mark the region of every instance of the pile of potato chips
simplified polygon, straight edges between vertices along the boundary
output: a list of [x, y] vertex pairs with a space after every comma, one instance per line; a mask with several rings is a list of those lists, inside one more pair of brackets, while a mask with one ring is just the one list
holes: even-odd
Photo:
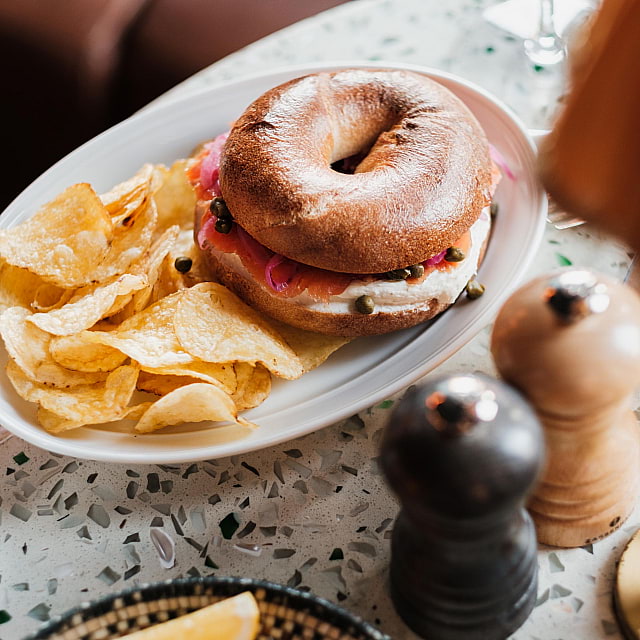
[[[179, 160], [169, 169], [161, 165], [145, 165], [135, 176], [100, 196], [87, 184], [74, 184], [17, 227], [0, 231], [0, 331], [10, 358], [6, 373], [20, 397], [38, 404], [38, 421], [48, 432], [59, 433], [85, 425], [135, 420], [135, 433], [148, 433], [168, 425], [204, 421], [254, 426], [237, 413], [261, 404], [271, 392], [271, 374], [292, 380], [322, 362], [347, 339], [321, 336], [265, 320], [220, 284], [209, 282], [193, 240], [193, 219], [196, 197], [185, 175], [189, 160]], [[187, 256], [193, 263], [187, 274], [176, 270], [175, 260]]]

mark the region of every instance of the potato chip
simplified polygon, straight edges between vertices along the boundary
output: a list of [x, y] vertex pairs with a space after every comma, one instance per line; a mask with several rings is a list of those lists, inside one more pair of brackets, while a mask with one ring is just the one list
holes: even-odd
[[334, 352], [341, 347], [350, 342], [350, 338], [339, 337], [320, 334], [308, 331], [294, 327], [270, 318], [269, 322], [284, 339], [301, 360], [305, 372], [312, 370], [321, 364]]
[[110, 243], [113, 238], [113, 226], [107, 211], [90, 185], [81, 183], [70, 187], [52, 201], [42, 207], [34, 216], [13, 228], [0, 230], [0, 255], [10, 264], [27, 269], [39, 275], [46, 281], [65, 288], [79, 287], [92, 282], [94, 265], [100, 264], [110, 250]]
[[102, 282], [114, 276], [127, 272], [131, 264], [140, 259], [150, 246], [157, 220], [157, 213], [155, 205], [152, 199], [148, 198], [139, 209], [125, 218], [120, 224], [114, 227], [113, 236], [107, 253], [98, 266], [93, 269], [93, 282]]
[[86, 331], [85, 332], [69, 336], [52, 337], [49, 346], [49, 350], [53, 359], [63, 367], [77, 371], [90, 372], [106, 372], [111, 371], [122, 365], [128, 357], [120, 351], [112, 347], [101, 344], [97, 344], [86, 339]]
[[144, 309], [150, 301], [153, 289], [159, 277], [166, 256], [169, 254], [179, 235], [179, 229], [176, 225], [167, 229], [153, 244], [150, 248], [147, 255], [137, 264], [133, 266], [133, 273], [145, 273], [148, 284], [147, 287], [135, 293], [128, 309], [125, 310], [122, 320]]
[[175, 267], [175, 261], [169, 253], [163, 260], [158, 276], [151, 293], [151, 301], [155, 302], [163, 298], [189, 286], [186, 281], [184, 274], [180, 273]]
[[107, 374], [99, 373], [87, 373], [69, 370], [61, 366], [53, 359], [49, 348], [52, 336], [26, 320], [31, 314], [28, 310], [21, 307], [10, 307], [0, 317], [0, 333], [10, 356], [27, 377], [40, 383], [62, 388], [67, 388], [78, 385], [94, 383], [105, 379]]
[[110, 421], [116, 416], [122, 415], [126, 408], [134, 391], [138, 372], [137, 366], [125, 365], [110, 373], [104, 382], [100, 383], [80, 385], [70, 389], [52, 388], [30, 380], [14, 362], [10, 361], [7, 367], [7, 374], [18, 395], [26, 400], [39, 403], [41, 407], [79, 426], [83, 424], [97, 424]]
[[167, 375], [147, 372], [142, 370], [138, 376], [137, 385], [137, 390], [155, 394], [159, 396], [163, 396], [180, 387], [190, 384], [200, 382], [200, 380], [188, 376], [174, 375]]
[[187, 178], [186, 170], [191, 161], [182, 159], [175, 162], [162, 178], [161, 185], [154, 195], [158, 211], [158, 229], [162, 231], [174, 225], [178, 226], [182, 229], [193, 229], [196, 200], [196, 194], [191, 184]]
[[[271, 393], [272, 373], [291, 380], [321, 363], [347, 339], [322, 336], [265, 320], [222, 285], [211, 283], [203, 255], [194, 242], [192, 229], [197, 198], [185, 172], [193, 160], [179, 160], [170, 167], [146, 164], [135, 175], [99, 197], [88, 184], [75, 184], [43, 207], [29, 220], [9, 230], [0, 230], [0, 332], [10, 357], [6, 372], [21, 397], [38, 404], [38, 421], [49, 433], [60, 433], [89, 424], [115, 423], [126, 418], [140, 420], [135, 431], [145, 433], [178, 423], [208, 421], [235, 424], [234, 433], [253, 425], [238, 416], [238, 411], [259, 406]], [[161, 396], [156, 402], [128, 406], [135, 388]], [[186, 270], [175, 268], [178, 257], [191, 259]], [[125, 425], [109, 427], [120, 430], [129, 428]]]
[[230, 394], [234, 393], [237, 387], [236, 372], [232, 363], [210, 363], [194, 359], [192, 362], [158, 368], [143, 367], [150, 373], [181, 376], [187, 376], [219, 386]]
[[52, 284], [44, 283], [36, 289], [33, 300], [31, 304], [31, 309], [35, 312], [46, 312], [60, 307], [68, 302], [73, 295], [75, 289], [63, 289]]
[[235, 363], [234, 368], [236, 372], [237, 382], [236, 389], [232, 396], [238, 410], [244, 410], [256, 407], [266, 400], [271, 390], [271, 385], [272, 381], [270, 372], [266, 368], [259, 364], [255, 366], [245, 363]]
[[259, 362], [273, 373], [283, 378], [292, 379], [299, 377], [303, 372], [301, 361], [288, 345], [264, 319], [223, 286], [213, 283], [203, 283], [181, 292], [175, 316], [175, 332], [182, 347], [197, 358], [209, 362]]
[[24, 268], [13, 266], [0, 259], [0, 313], [11, 306], [19, 306], [33, 310], [35, 304], [40, 305], [44, 304], [49, 305], [55, 304], [65, 294], [65, 290], [45, 282], [40, 276]]
[[57, 336], [69, 336], [89, 328], [118, 308], [124, 306], [131, 298], [133, 292], [148, 288], [146, 277], [137, 275], [125, 274], [108, 284], [96, 285], [79, 289], [71, 300], [60, 308], [44, 313], [37, 313], [28, 317], [28, 321], [33, 323], [41, 329]]
[[143, 204], [149, 196], [155, 169], [152, 164], [145, 164], [134, 176], [115, 186], [109, 192], [100, 195], [100, 199], [111, 217], [114, 224], [118, 225], [129, 216], [135, 213]]
[[194, 241], [192, 230], [182, 230], [176, 242], [173, 246], [168, 257], [172, 265], [174, 264], [176, 259], [183, 256], [191, 259], [192, 265], [188, 272], [182, 274], [186, 286], [190, 287], [199, 283], [211, 280], [211, 275], [205, 263], [203, 254]]
[[230, 396], [218, 387], [207, 383], [195, 383], [178, 388], [156, 401], [145, 413], [135, 427], [135, 431], [139, 433], [149, 433], [166, 426], [180, 424], [186, 422], [196, 422], [207, 421], [227, 423], [233, 423], [243, 426], [251, 427], [255, 425], [237, 416], [237, 410]]
[[[154, 302], [177, 291], [211, 279], [201, 253], [194, 243], [192, 231], [182, 230], [163, 261], [151, 295], [151, 300]], [[178, 271], [175, 265], [176, 259], [185, 257], [191, 259], [191, 268], [186, 272]]]
[[82, 420], [75, 420], [66, 418], [58, 415], [40, 406], [38, 407], [37, 418], [39, 423], [47, 432], [56, 434], [60, 433], [91, 424], [102, 424], [116, 422], [126, 419], [131, 420], [138, 420], [151, 405], [153, 402], [145, 402], [129, 407], [127, 407], [120, 411], [116, 411], [110, 415], [104, 413], [100, 416], [101, 422], [91, 423], [86, 423]]
[[156, 369], [193, 362], [195, 358], [181, 348], [174, 330], [173, 323], [181, 291], [159, 301], [126, 320], [114, 330], [109, 332], [97, 331], [88, 331], [82, 334], [84, 339], [92, 342], [106, 345], [121, 351], [146, 368]]

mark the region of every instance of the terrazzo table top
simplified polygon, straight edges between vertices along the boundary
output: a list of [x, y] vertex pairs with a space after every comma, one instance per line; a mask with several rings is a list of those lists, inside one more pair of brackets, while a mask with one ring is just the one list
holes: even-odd
[[[118, 466], [53, 455], [10, 436], [0, 448], [0, 640], [15, 640], [35, 630], [39, 624], [77, 604], [132, 585], [176, 577], [216, 574], [256, 577], [308, 589], [363, 616], [397, 639], [413, 637], [392, 610], [387, 594], [388, 541], [398, 506], [386, 487], [376, 464], [380, 434], [396, 395], [331, 427], [274, 448], [231, 458], [180, 465]], [[475, 81], [507, 102], [530, 127], [547, 127], [558, 90], [556, 79], [524, 62], [519, 41], [481, 19], [487, 0], [356, 0], [275, 34], [211, 66], [165, 96], [164, 100], [261, 70], [292, 64], [331, 60], [357, 60], [406, 62], [444, 69]], [[611, 588], [615, 561], [640, 522], [638, 508], [622, 529], [595, 545], [571, 550], [539, 549], [539, 600], [530, 618], [513, 637], [522, 640], [621, 638], [611, 609]], [[629, 268], [629, 252], [585, 226], [559, 232], [549, 225], [529, 276], [566, 264], [583, 265], [622, 278]], [[494, 373], [488, 352], [488, 328], [437, 369], [437, 373], [484, 371]], [[161, 530], [175, 543], [175, 562], [163, 562], [153, 542]]]

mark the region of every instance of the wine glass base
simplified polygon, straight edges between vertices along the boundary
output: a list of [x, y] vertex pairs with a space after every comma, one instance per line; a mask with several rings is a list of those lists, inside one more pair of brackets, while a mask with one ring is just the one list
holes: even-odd
[[526, 56], [535, 64], [545, 66], [559, 64], [566, 56], [566, 50], [561, 39], [553, 35], [548, 36], [543, 36], [537, 39], [528, 39], [524, 41], [524, 48]]

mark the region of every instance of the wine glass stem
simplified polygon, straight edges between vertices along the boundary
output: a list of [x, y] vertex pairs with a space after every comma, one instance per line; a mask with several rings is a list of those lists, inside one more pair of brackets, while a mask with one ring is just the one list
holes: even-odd
[[554, 0], [541, 0], [540, 11], [540, 17], [539, 36], [550, 36], [557, 35], [555, 32], [555, 28], [553, 19], [554, 15]]

